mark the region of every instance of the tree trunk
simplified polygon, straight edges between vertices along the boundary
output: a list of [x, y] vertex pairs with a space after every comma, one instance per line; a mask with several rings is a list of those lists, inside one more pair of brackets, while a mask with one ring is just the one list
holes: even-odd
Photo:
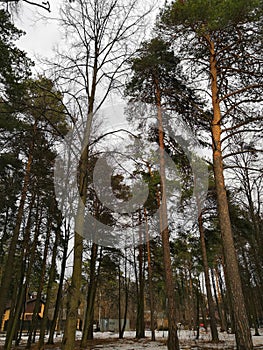
[[224, 318], [226, 327], [227, 332], [230, 326], [232, 329], [232, 311], [229, 299], [228, 293], [224, 291], [224, 284], [222, 276], [218, 266], [216, 264], [215, 269], [215, 275], [219, 285], [220, 297], [219, 304], [221, 304], [222, 314]]
[[[127, 260], [126, 247], [125, 250], [125, 258], [124, 256], [125, 264], [125, 274], [124, 278], [125, 288], [125, 299], [124, 314], [123, 318], [124, 320], [123, 324], [120, 330], [119, 337], [119, 339], [123, 339], [126, 326], [128, 309], [129, 291], [129, 284], [127, 276]], [[120, 318], [121, 316], [121, 312], [119, 316]], [[120, 275], [120, 270], [119, 272], [119, 277]]]
[[199, 312], [200, 304], [200, 300], [199, 285], [196, 288], [196, 340], [198, 340], [200, 335], [200, 325]]
[[[23, 304], [26, 298], [26, 293], [27, 287], [30, 277], [35, 254], [36, 245], [38, 237], [35, 232], [32, 248], [30, 250], [30, 241], [31, 219], [32, 211], [35, 200], [35, 195], [33, 194], [32, 198], [30, 203], [28, 216], [26, 225], [25, 230], [25, 234], [23, 244], [21, 251], [21, 255], [19, 259], [19, 262], [15, 261], [14, 264], [18, 264], [21, 272], [21, 283], [19, 287], [19, 294], [17, 295], [13, 317], [11, 322], [11, 316], [10, 319], [10, 326], [8, 329], [6, 336], [5, 349], [10, 350], [12, 345], [12, 340], [16, 337], [16, 345], [19, 345], [19, 340], [16, 335], [18, 331], [19, 327], [19, 323], [23, 307]], [[29, 256], [30, 258], [29, 265], [26, 272], [26, 261]], [[10, 317], [11, 315], [11, 308], [10, 310]], [[23, 282], [24, 278], [26, 280]], [[38, 210], [37, 215], [38, 217]], [[23, 318], [22, 321], [23, 324]]]
[[208, 263], [206, 246], [205, 239], [205, 235], [204, 231], [202, 214], [199, 200], [197, 197], [197, 203], [199, 215], [198, 220], [198, 224], [200, 236], [200, 242], [202, 255], [202, 259], [204, 271], [206, 289], [207, 295], [208, 305], [210, 320], [210, 324], [212, 339], [213, 342], [219, 342], [219, 340], [216, 321], [215, 314], [215, 310], [214, 303], [212, 295], [211, 286], [209, 275], [209, 268]]
[[[260, 221], [258, 220], [260, 216], [255, 214], [256, 211], [253, 199], [253, 192], [251, 184], [251, 180], [249, 175], [249, 171], [246, 165], [244, 171], [245, 195], [246, 195], [249, 207], [249, 212], [253, 227], [255, 236], [254, 237], [258, 245], [254, 248], [257, 248], [259, 255], [259, 257], [263, 258], [263, 241], [260, 226]], [[260, 272], [259, 277], [260, 275], [260, 280], [262, 283], [262, 275]]]
[[249, 286], [247, 288], [247, 292], [250, 297], [248, 301], [249, 311], [249, 312], [251, 316], [255, 331], [254, 336], [260, 336], [258, 326], [257, 318], [257, 314], [255, 305], [254, 294], [254, 286], [252, 283], [252, 288], [250, 288], [250, 279], [251, 275], [249, 269], [249, 264], [247, 260], [246, 254], [243, 248], [242, 250], [242, 254], [244, 265], [245, 270], [245, 274], [244, 278], [246, 279], [245, 284], [245, 285]]
[[46, 267], [50, 241], [50, 237], [52, 228], [52, 223], [50, 219], [49, 220], [47, 230], [47, 232], [44, 249], [42, 264], [39, 282], [35, 304], [32, 317], [32, 321], [30, 327], [26, 348], [28, 349], [30, 348], [32, 343], [35, 342], [35, 333], [37, 328], [38, 320], [39, 309], [41, 305], [41, 301], [43, 288], [45, 280]]
[[[0, 287], [2, 283], [2, 277], [4, 269], [5, 256], [4, 247], [8, 239], [9, 235], [8, 228], [7, 230], [9, 220], [14, 216], [14, 213], [13, 213], [15, 209], [13, 207], [12, 212], [10, 207], [7, 207], [5, 214], [5, 218], [3, 224], [3, 228], [1, 236], [0, 245]], [[0, 323], [1, 321], [1, 316], [0, 318]]]
[[228, 288], [230, 293], [231, 301], [233, 308], [235, 327], [235, 332], [237, 347], [238, 350], [253, 350], [253, 345], [245, 305], [240, 276], [237, 258], [232, 231], [227, 199], [227, 195], [225, 187], [223, 169], [223, 164], [221, 144], [221, 118], [220, 103], [218, 95], [217, 76], [217, 64], [216, 55], [213, 42], [208, 37], [208, 41], [210, 46], [210, 63], [211, 85], [213, 112], [213, 119], [211, 125], [213, 148], [213, 167], [214, 171], [218, 210], [220, 227], [222, 239], [227, 277]]
[[65, 237], [64, 247], [62, 261], [61, 267], [61, 271], [59, 285], [57, 293], [56, 300], [55, 308], [53, 318], [50, 329], [48, 344], [54, 344], [54, 335], [58, 319], [60, 306], [61, 304], [62, 295], [64, 280], [66, 266], [67, 258], [68, 247], [69, 233], [69, 229], [65, 227], [66, 232]]
[[120, 260], [119, 258], [118, 273], [118, 317], [119, 335], [119, 339], [122, 339], [123, 337], [123, 333], [121, 334], [122, 329], [121, 324], [121, 273], [120, 264]]
[[87, 304], [83, 331], [81, 343], [81, 348], [84, 348], [83, 349], [87, 347], [87, 340], [89, 340], [93, 339], [93, 332], [94, 310], [95, 300], [97, 288], [97, 281], [96, 264], [98, 252], [98, 246], [95, 242], [94, 244], [93, 242], [91, 250], [90, 271], [90, 280], [88, 285]]
[[91, 126], [93, 117], [92, 113], [95, 96], [95, 92], [92, 94], [93, 100], [90, 101], [84, 137], [84, 148], [80, 156], [79, 169], [79, 193], [80, 197], [78, 201], [77, 215], [75, 219], [74, 248], [73, 269], [71, 283], [68, 293], [67, 311], [67, 315], [62, 344], [62, 350], [70, 350], [74, 349], [75, 343], [75, 337], [78, 313], [78, 308], [80, 304], [81, 275], [82, 271], [83, 236], [83, 232], [85, 213], [85, 207], [87, 195], [87, 180], [88, 158], [88, 142], [90, 135]]
[[24, 297], [23, 291], [20, 295], [20, 290], [23, 283], [24, 268], [24, 264], [21, 265], [23, 266], [20, 266], [16, 269], [15, 274], [15, 278], [19, 282], [14, 285], [11, 301], [9, 319], [8, 321], [6, 337], [4, 347], [5, 350], [10, 350], [12, 346], [12, 341], [16, 339], [16, 335], [18, 320], [20, 317], [22, 310], [22, 306], [19, 302], [20, 297]]
[[136, 335], [136, 339], [145, 338], [145, 332], [144, 311], [144, 291], [145, 287], [144, 272], [144, 246], [142, 240], [142, 231], [141, 227], [142, 219], [141, 211], [139, 211], [139, 247], [138, 245], [139, 255], [138, 260], [139, 264], [138, 285], [137, 309]]
[[220, 297], [218, 288], [216, 286], [215, 281], [213, 268], [210, 269], [211, 275], [211, 280], [214, 292], [216, 303], [219, 315], [220, 320], [220, 324], [221, 328], [220, 327], [221, 332], [223, 332], [227, 330], [227, 328], [225, 316], [221, 306], [221, 299]]
[[56, 263], [58, 247], [58, 244], [61, 232], [60, 231], [60, 227], [58, 227], [56, 231], [56, 235], [54, 245], [53, 244], [52, 256], [51, 267], [50, 267], [48, 284], [47, 289], [47, 296], [46, 300], [45, 305], [42, 322], [41, 323], [39, 339], [38, 348], [40, 350], [44, 348], [44, 338], [48, 322], [48, 313], [50, 305], [51, 299], [52, 287], [55, 279], [56, 269]]
[[[78, 308], [80, 304], [80, 297], [81, 279], [82, 263], [83, 241], [83, 237], [79, 235], [79, 233], [75, 231], [74, 238], [74, 248], [73, 271], [71, 283], [68, 291], [67, 312], [67, 316], [66, 321], [62, 343], [62, 350], [71, 350], [75, 348], [75, 338], [76, 326], [78, 314]], [[82, 215], [82, 219], [85, 216], [78, 211], [78, 215]]]
[[144, 216], [146, 224], [146, 230], [145, 228], [146, 236], [147, 255], [148, 267], [148, 284], [149, 288], [150, 308], [150, 322], [151, 336], [151, 340], [155, 342], [155, 329], [154, 310], [154, 303], [152, 274], [151, 252], [150, 243], [150, 239], [149, 235], [148, 226], [147, 215], [146, 208], [144, 208]]
[[82, 270], [83, 237], [83, 229], [85, 214], [85, 208], [87, 196], [87, 172], [88, 166], [89, 142], [93, 117], [93, 106], [94, 108], [96, 90], [98, 63], [98, 58], [96, 55], [93, 70], [93, 75], [91, 92], [88, 98], [88, 112], [83, 142], [84, 149], [82, 151], [79, 164], [79, 197], [77, 213], [75, 221], [74, 244], [74, 249], [73, 270], [71, 284], [69, 290], [67, 309], [67, 316], [62, 343], [62, 350], [70, 350], [74, 349], [76, 328], [78, 313], [78, 308], [80, 304], [81, 274]]
[[154, 81], [157, 110], [158, 126], [159, 140], [160, 162], [161, 188], [160, 226], [161, 230], [164, 263], [165, 279], [166, 292], [168, 303], [168, 330], [169, 328], [167, 346], [168, 350], [179, 350], [179, 341], [177, 333], [176, 313], [175, 296], [175, 292], [173, 278], [170, 250], [168, 223], [167, 213], [166, 190], [165, 164], [164, 151], [165, 153], [164, 139], [163, 124], [162, 120], [161, 99], [161, 95], [158, 81], [155, 77]]
[[2, 321], [3, 316], [6, 305], [8, 299], [8, 295], [13, 275], [13, 269], [16, 250], [20, 232], [20, 230], [23, 218], [24, 210], [30, 179], [31, 168], [33, 160], [33, 153], [32, 155], [34, 144], [32, 140], [29, 152], [24, 178], [24, 182], [20, 198], [20, 201], [16, 218], [16, 221], [9, 249], [4, 271], [2, 276], [0, 290], [0, 321]]
[[[10, 311], [9, 318], [7, 322], [6, 339], [5, 338], [4, 350], [11, 349], [13, 339], [14, 341], [15, 339], [11, 335], [12, 330], [13, 322], [15, 315], [16, 300], [19, 286], [19, 283], [17, 283], [14, 287], [12, 293], [10, 307]], [[19, 279], [19, 277], [16, 273], [15, 277], [18, 279]]]

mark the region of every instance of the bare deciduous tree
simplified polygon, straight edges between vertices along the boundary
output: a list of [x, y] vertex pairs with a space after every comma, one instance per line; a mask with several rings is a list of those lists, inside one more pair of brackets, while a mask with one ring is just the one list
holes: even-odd
[[100, 0], [90, 1], [77, 0], [72, 3], [66, 3], [61, 10], [61, 25], [64, 30], [67, 49], [62, 52], [57, 52], [57, 63], [52, 62], [52, 76], [60, 85], [68, 99], [68, 109], [74, 111], [72, 120], [75, 122], [76, 113], [84, 126], [82, 142], [82, 150], [79, 155], [79, 202], [75, 222], [75, 226], [74, 247], [74, 257], [72, 278], [67, 309], [68, 311], [63, 342], [63, 349], [70, 349], [74, 348], [76, 323], [78, 310], [81, 282], [83, 240], [82, 236], [84, 212], [84, 205], [87, 199], [87, 176], [89, 148], [89, 144], [91, 137], [91, 128], [94, 116], [107, 99], [111, 92], [121, 89], [127, 72], [127, 61], [136, 48], [145, 25], [145, 19], [153, 8], [153, 3], [146, 9], [144, 2], [137, 0], [129, 0], [125, 1], [113, 0], [100, 1]]

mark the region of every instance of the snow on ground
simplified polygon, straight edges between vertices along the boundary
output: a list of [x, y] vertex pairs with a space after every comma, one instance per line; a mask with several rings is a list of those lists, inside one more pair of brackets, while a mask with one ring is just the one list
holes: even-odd
[[[235, 345], [235, 338], [234, 334], [229, 334], [225, 332], [219, 332], [220, 344], [211, 344], [211, 338], [210, 334], [204, 331], [200, 331], [200, 335], [198, 340], [196, 340], [196, 332], [187, 330], [179, 330], [178, 333], [180, 343], [182, 349], [192, 349], [192, 350], [201, 348], [204, 349], [233, 349]], [[117, 345], [110, 344], [106, 346], [103, 345], [103, 348], [108, 349], [116, 350], [123, 349], [132, 350], [134, 349], [139, 350], [143, 349], [148, 348], [152, 350], [158, 349], [159, 350], [166, 349], [165, 342], [167, 338], [168, 332], [158, 331], [155, 332], [157, 342], [150, 342], [151, 337], [151, 333], [148, 331], [146, 331], [146, 339], [134, 340], [135, 336], [135, 332], [125, 332], [125, 340], [119, 340]], [[259, 347], [263, 350], [263, 328], [260, 331], [261, 336], [253, 336], [253, 329], [252, 332], [252, 337], [254, 346]], [[107, 332], [103, 333], [99, 332], [94, 334], [94, 339], [103, 338], [118, 338], [118, 334]], [[129, 344], [133, 344], [133, 347], [124, 347]], [[80, 333], [77, 337], [79, 336], [81, 337]]]
[[[138, 340], [135, 339], [135, 332], [131, 331], [129, 332], [125, 332], [124, 339], [120, 340], [118, 338], [118, 334], [110, 332], [94, 332], [94, 342], [90, 343], [86, 350], [98, 350], [102, 349], [109, 350], [167, 350], [165, 343], [167, 337], [167, 332], [160, 331], [156, 331], [156, 342], [151, 341], [151, 335], [149, 331], [146, 331], [146, 338]], [[195, 339], [196, 335], [194, 331], [184, 330], [179, 330], [178, 334], [180, 342], [180, 349], [185, 350], [199, 350], [203, 349], [210, 350], [208, 349], [229, 350], [236, 349], [235, 344], [235, 338], [233, 334], [223, 333], [219, 332], [220, 341], [217, 345], [210, 342], [210, 334], [202, 330], [200, 333], [199, 341]], [[255, 349], [259, 350], [263, 350], [263, 328], [259, 331], [261, 335], [252, 337]], [[59, 344], [62, 339], [62, 334], [56, 336], [55, 341], [58, 346], [53, 347], [46, 346], [46, 350], [59, 350], [60, 348]], [[81, 332], [76, 332], [76, 340], [81, 340]], [[3, 345], [4, 341], [4, 335], [2, 334], [0, 338], [0, 345]], [[22, 340], [21, 345], [26, 342], [27, 338], [25, 335]], [[252, 335], [254, 334], [252, 329]]]

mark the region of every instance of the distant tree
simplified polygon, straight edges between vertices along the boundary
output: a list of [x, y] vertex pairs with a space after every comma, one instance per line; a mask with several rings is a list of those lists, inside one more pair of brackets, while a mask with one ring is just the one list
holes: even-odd
[[[234, 192], [235, 202], [243, 211], [244, 215], [250, 222], [252, 226], [252, 230], [253, 234], [248, 238], [252, 249], [251, 253], [257, 267], [257, 278], [262, 286], [262, 276], [259, 272], [262, 267], [263, 260], [262, 235], [260, 234], [262, 222], [262, 189], [263, 185], [262, 176], [262, 160], [261, 137], [260, 131], [261, 127], [260, 123], [255, 123], [254, 128], [249, 132], [234, 137], [228, 147], [229, 149], [228, 155], [225, 159], [225, 166], [228, 171], [230, 180], [228, 186], [233, 196]], [[252, 253], [253, 250], [255, 254]]]

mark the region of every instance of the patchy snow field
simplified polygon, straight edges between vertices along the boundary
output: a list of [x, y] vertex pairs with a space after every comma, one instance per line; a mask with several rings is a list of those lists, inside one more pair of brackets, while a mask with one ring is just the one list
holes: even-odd
[[[189, 331], [181, 330], [178, 332], [180, 343], [180, 348], [185, 350], [214, 349], [222, 349], [226, 350], [235, 349], [235, 338], [233, 334], [219, 333], [220, 343], [214, 344], [210, 342], [210, 335], [206, 333], [201, 331], [200, 334], [199, 340], [195, 339], [196, 335], [194, 331]], [[154, 350], [163, 350], [167, 349], [165, 343], [167, 336], [167, 332], [160, 332], [156, 331], [156, 342], [150, 341], [151, 337], [150, 332], [146, 332], [146, 339], [135, 340], [135, 332], [125, 332], [125, 339], [113, 343], [97, 345], [90, 349], [102, 349], [100, 348], [111, 350], [147, 350], [145, 349]], [[256, 349], [263, 350], [263, 329], [261, 329], [260, 336], [253, 336], [253, 343]], [[112, 338], [118, 337], [118, 335], [109, 333], [105, 334], [101, 333], [95, 333], [95, 338], [107, 337], [107, 339]]]
[[[150, 332], [146, 331], [146, 338], [138, 340], [135, 339], [135, 332], [125, 332], [124, 339], [120, 340], [118, 338], [118, 334], [109, 332], [94, 332], [94, 341], [90, 341], [87, 347], [87, 350], [97, 350], [101, 349], [110, 350], [167, 350], [165, 343], [167, 338], [167, 332], [160, 331], [156, 331], [156, 341], [152, 343], [150, 336]], [[235, 345], [234, 335], [225, 333], [219, 333], [220, 341], [217, 345], [210, 342], [210, 335], [201, 330], [199, 340], [195, 340], [196, 332], [185, 330], [179, 330], [180, 349], [185, 350], [197, 350], [206, 349], [231, 350], [236, 349]], [[263, 329], [260, 329], [261, 336], [253, 336], [253, 342], [255, 350], [263, 350]], [[46, 345], [45, 350], [60, 350], [60, 343], [62, 339], [62, 335], [57, 335], [55, 339], [56, 344], [53, 346]], [[23, 348], [27, 338], [23, 337], [19, 350]], [[76, 336], [77, 340], [81, 340], [81, 332], [77, 332]], [[4, 344], [3, 334], [0, 339], [0, 345]], [[253, 329], [251, 334], [253, 335]], [[33, 350], [36, 347], [32, 347]]]

